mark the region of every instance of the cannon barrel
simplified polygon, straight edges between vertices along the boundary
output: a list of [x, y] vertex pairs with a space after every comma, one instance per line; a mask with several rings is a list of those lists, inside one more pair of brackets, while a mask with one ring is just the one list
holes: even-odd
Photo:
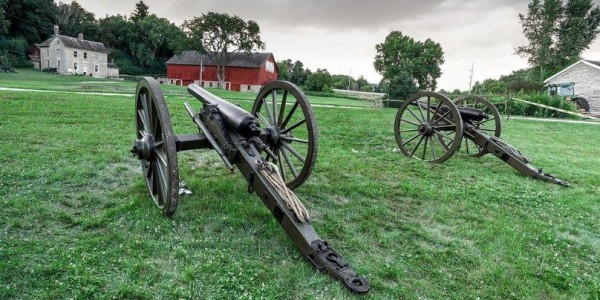
[[483, 111], [482, 110], [473, 108], [467, 107], [458, 106], [457, 108], [460, 114], [462, 119], [465, 121], [481, 121], [488, 118], [487, 114]]
[[199, 86], [195, 84], [190, 84], [187, 91], [204, 104], [215, 106], [221, 115], [226, 127], [239, 133], [245, 137], [249, 137], [259, 135], [260, 131], [258, 127], [258, 121], [254, 116], [240, 107], [233, 104], [212, 94]]

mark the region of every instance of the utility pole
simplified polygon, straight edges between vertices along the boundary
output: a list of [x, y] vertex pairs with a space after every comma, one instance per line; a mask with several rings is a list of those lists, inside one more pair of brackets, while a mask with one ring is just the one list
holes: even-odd
[[352, 76], [351, 78], [351, 70], [350, 68], [349, 75], [349, 79], [348, 88], [348, 92], [350, 89]]
[[472, 88], [472, 84], [474, 69], [474, 63], [473, 61], [472, 67], [470, 71], [470, 75], [469, 90], [469, 95], [471, 94]]

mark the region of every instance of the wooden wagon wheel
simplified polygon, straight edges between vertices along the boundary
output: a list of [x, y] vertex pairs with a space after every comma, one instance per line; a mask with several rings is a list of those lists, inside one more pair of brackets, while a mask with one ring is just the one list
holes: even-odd
[[[493, 103], [483, 97], [472, 95], [465, 96], [462, 96], [452, 101], [459, 107], [467, 107], [482, 110], [489, 118], [479, 121], [472, 121], [471, 123], [477, 130], [482, 131], [489, 135], [492, 135], [499, 138], [501, 134], [501, 118], [498, 110]], [[469, 155], [475, 157], [480, 157], [488, 153], [471, 140], [472, 138], [468, 132], [464, 132], [465, 138], [462, 143], [460, 149], [465, 151]]]
[[281, 175], [289, 188], [294, 189], [306, 181], [310, 175], [316, 161], [318, 144], [317, 124], [310, 104], [305, 94], [294, 84], [284, 81], [275, 81], [265, 86], [259, 93], [253, 105], [252, 114], [258, 118], [262, 128], [266, 128], [270, 132], [268, 144], [271, 151], [277, 156], [275, 160], [265, 155], [267, 160], [271, 159], [279, 167]]
[[445, 96], [441, 94], [433, 92], [423, 92], [410, 96], [400, 107], [397, 113], [394, 126], [395, 137], [399, 148], [404, 155], [426, 161], [441, 163], [447, 160], [456, 152], [460, 145], [463, 134], [463, 122], [456, 106]]
[[137, 137], [132, 152], [141, 160], [142, 171], [149, 191], [155, 203], [167, 217], [174, 214], [178, 201], [179, 178], [178, 173], [176, 144], [167, 104], [156, 80], [150, 77], [145, 77], [138, 84], [136, 92], [136, 133]]

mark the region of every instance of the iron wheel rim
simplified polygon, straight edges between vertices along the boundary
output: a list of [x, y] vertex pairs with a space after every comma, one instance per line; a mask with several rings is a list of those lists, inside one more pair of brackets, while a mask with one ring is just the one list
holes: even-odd
[[166, 217], [174, 214], [178, 203], [178, 196], [179, 181], [175, 138], [166, 102], [157, 82], [154, 78], [145, 77], [138, 84], [136, 91], [136, 135], [138, 140], [147, 137], [151, 137], [155, 144], [152, 159], [148, 159], [140, 158], [141, 167], [148, 190], [154, 202]]

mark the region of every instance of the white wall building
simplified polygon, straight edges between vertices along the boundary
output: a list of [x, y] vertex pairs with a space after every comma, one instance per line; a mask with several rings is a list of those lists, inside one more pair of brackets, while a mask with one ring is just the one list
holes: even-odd
[[104, 78], [114, 75], [114, 72], [109, 73], [107, 60], [108, 50], [102, 43], [85, 40], [82, 33], [77, 38], [60, 35], [58, 26], [54, 26], [54, 35], [50, 38], [42, 43], [35, 45], [40, 49], [39, 62], [39, 68], [42, 70], [49, 68], [56, 68], [59, 74], [68, 75], [85, 75], [100, 78]]
[[574, 94], [578, 97], [586, 99], [590, 107], [590, 111], [596, 112], [600, 112], [600, 61], [581, 60], [566, 68], [554, 75], [544, 81], [545, 85], [569, 83], [574, 83]]

